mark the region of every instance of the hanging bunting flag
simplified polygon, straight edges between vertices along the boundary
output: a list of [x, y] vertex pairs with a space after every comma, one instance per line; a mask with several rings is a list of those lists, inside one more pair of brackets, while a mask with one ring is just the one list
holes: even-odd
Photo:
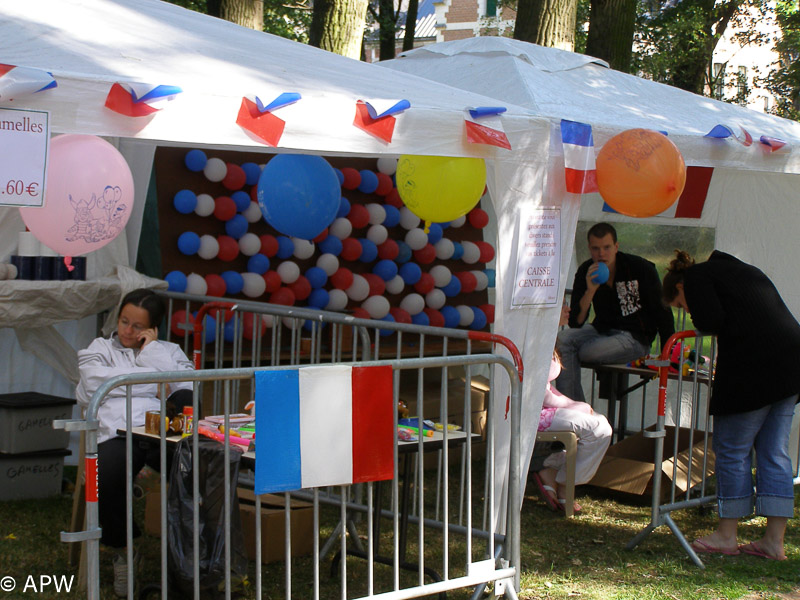
[[392, 115], [400, 113], [411, 107], [409, 100], [372, 100], [368, 101], [358, 100], [356, 104], [356, 112], [353, 124], [354, 126], [387, 143], [391, 143], [397, 118]]
[[566, 190], [570, 193], [580, 194], [598, 192], [596, 173], [594, 145], [591, 125], [567, 120], [561, 120], [561, 132], [565, 166]]
[[784, 153], [789, 151], [791, 147], [785, 141], [780, 139], [762, 135], [759, 140], [763, 148], [773, 154], [777, 152]]
[[740, 134], [736, 134], [733, 128], [724, 124], [718, 124], [703, 137], [722, 139], [732, 137], [744, 146], [748, 147], [752, 145], [753, 141], [752, 137], [749, 132], [740, 126]]
[[367, 108], [369, 115], [372, 119], [380, 119], [392, 115], [398, 114], [408, 109], [411, 105], [408, 100], [403, 99], [399, 100], [371, 100], [363, 101]]
[[511, 145], [506, 135], [499, 115], [507, 110], [505, 107], [477, 107], [466, 109], [465, 124], [467, 136], [467, 141], [471, 143], [491, 145], [511, 150]]
[[105, 106], [116, 113], [131, 117], [142, 117], [151, 115], [163, 108], [163, 104], [169, 101], [182, 92], [181, 87], [166, 85], [156, 85], [144, 83], [117, 83], [113, 84], [107, 96]]
[[239, 112], [236, 121], [238, 125], [266, 144], [274, 147], [278, 146], [285, 127], [285, 121], [273, 114], [273, 112], [293, 104], [302, 99], [301, 94], [293, 92], [279, 93], [271, 102], [265, 104], [259, 96], [255, 96], [253, 100], [243, 96]]
[[57, 83], [52, 74], [41, 69], [17, 66], [5, 64], [0, 64], [0, 101], [8, 101], [25, 97], [39, 92], [57, 87]]
[[297, 102], [303, 97], [298, 93], [281, 93], [267, 105], [264, 104], [259, 96], [255, 96], [255, 103], [260, 113], [270, 112], [288, 106]]
[[332, 485], [342, 485], [393, 478], [395, 434], [394, 430], [392, 372], [391, 366], [361, 367], [334, 365], [270, 371], [257, 371], [255, 376], [256, 432], [255, 494], [261, 494]]

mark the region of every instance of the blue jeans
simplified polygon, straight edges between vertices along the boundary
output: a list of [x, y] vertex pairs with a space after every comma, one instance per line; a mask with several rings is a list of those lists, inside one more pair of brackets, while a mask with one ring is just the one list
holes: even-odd
[[599, 333], [591, 324], [586, 323], [581, 328], [568, 328], [560, 331], [557, 338], [557, 347], [561, 355], [562, 371], [556, 382], [556, 388], [563, 394], [576, 401], [585, 401], [581, 380], [581, 363], [595, 364], [618, 363], [626, 363], [641, 357], [648, 353], [648, 348], [632, 336], [629, 331], [611, 330], [604, 334]]
[[788, 450], [790, 432], [794, 409], [798, 396], [795, 395], [757, 410], [741, 413], [714, 416], [712, 446], [715, 453], [719, 518], [741, 518], [753, 514], [754, 504], [751, 451], [756, 450], [756, 464], [755, 510], [757, 515], [771, 517], [794, 517], [794, 497], [792, 465]]

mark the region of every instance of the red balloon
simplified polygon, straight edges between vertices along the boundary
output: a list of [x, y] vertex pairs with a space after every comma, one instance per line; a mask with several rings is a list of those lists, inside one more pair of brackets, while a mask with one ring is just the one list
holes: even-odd
[[487, 212], [479, 208], [475, 208], [467, 214], [467, 218], [470, 224], [474, 227], [478, 229], [482, 229], [487, 225], [489, 221], [489, 217]]
[[264, 255], [268, 257], [274, 257], [277, 253], [279, 249], [279, 244], [276, 238], [269, 234], [265, 234], [260, 236], [261, 244], [261, 248], [259, 252]]
[[275, 270], [269, 270], [262, 275], [264, 279], [266, 284], [265, 292], [272, 293], [276, 291], [281, 287], [282, 283], [281, 279], [279, 275]]
[[215, 201], [215, 208], [213, 213], [216, 218], [222, 221], [228, 221], [236, 215], [236, 204], [230, 197], [224, 196], [220, 196]]
[[292, 283], [287, 286], [291, 289], [294, 294], [296, 300], [301, 301], [307, 299], [312, 290], [311, 284], [306, 277], [301, 275]]
[[281, 287], [270, 295], [269, 303], [288, 306], [294, 305], [295, 301], [295, 296], [292, 290], [287, 287]]
[[219, 274], [209, 274], [204, 277], [207, 285], [207, 296], [220, 297], [224, 296], [227, 286], [224, 279]]
[[387, 239], [384, 243], [378, 245], [378, 257], [381, 259], [390, 260], [394, 260], [399, 254], [399, 247], [396, 241], [391, 239]]
[[495, 317], [495, 306], [492, 304], [485, 304], [478, 307], [482, 311], [486, 314], [488, 324], [494, 323]]
[[[187, 312], [184, 310], [178, 310], [173, 313], [171, 319], [171, 330], [174, 335], [178, 337], [184, 337], [192, 333], [194, 324], [194, 316], [190, 313], [188, 313], [188, 325], [186, 324], [187, 316]], [[188, 327], [188, 329], [184, 329], [184, 327]]]
[[397, 189], [393, 188], [386, 196], [384, 200], [385, 204], [391, 205], [397, 208], [403, 208], [404, 204]]
[[423, 272], [418, 282], [414, 285], [414, 289], [420, 294], [424, 295], [433, 290], [435, 286], [435, 282], [433, 276], [428, 273]]
[[483, 241], [478, 241], [474, 243], [478, 246], [480, 253], [479, 262], [485, 263], [489, 262], [494, 259], [495, 255], [495, 251], [493, 246], [487, 242]]
[[257, 185], [253, 185], [255, 186], [252, 186], [249, 193], [252, 201], [258, 203], [257, 188], [258, 190]]
[[440, 311], [433, 309], [429, 307], [425, 307], [423, 311], [429, 318], [429, 325], [436, 327], [445, 327], [445, 321], [444, 317]]
[[362, 276], [366, 279], [369, 285], [369, 296], [380, 296], [384, 294], [385, 290], [385, 281], [379, 276], [373, 273], [364, 273]]
[[368, 312], [364, 309], [360, 307], [354, 307], [352, 310], [352, 315], [357, 318], [364, 319], [372, 319]]
[[369, 219], [370, 217], [369, 212], [364, 205], [353, 203], [346, 218], [351, 222], [353, 228], [357, 229], [365, 227], [369, 224]]
[[477, 280], [474, 274], [470, 272], [467, 271], [463, 272], [459, 272], [454, 274], [459, 280], [461, 284], [461, 293], [470, 293], [474, 291], [477, 285]]
[[354, 190], [360, 185], [361, 181], [361, 176], [359, 171], [353, 168], [348, 168], [346, 167], [341, 169], [344, 179], [342, 187], [347, 190]]
[[320, 243], [320, 242], [325, 240], [328, 236], [328, 228], [326, 227], [319, 235], [311, 240], [315, 243]]
[[330, 278], [330, 280], [335, 289], [346, 290], [352, 285], [354, 278], [352, 271], [341, 266]]
[[243, 169], [238, 165], [231, 163], [227, 163], [227, 172], [221, 183], [227, 189], [233, 191], [241, 189], [245, 185], [246, 175]]
[[397, 307], [390, 308], [390, 313], [394, 318], [396, 323], [405, 323], [409, 324], [412, 322], [410, 314], [405, 310], [401, 308]]
[[378, 185], [374, 193], [381, 196], [385, 196], [391, 192], [394, 187], [394, 184], [391, 177], [385, 173], [377, 172], [376, 174], [378, 178]]
[[260, 335], [263, 337], [267, 328], [261, 314], [257, 314], [248, 312], [243, 314], [242, 323], [242, 335], [244, 339], [251, 340], [254, 338], [254, 323], [260, 323], [261, 327]]
[[342, 242], [342, 250], [340, 254], [341, 258], [348, 261], [353, 261], [358, 260], [363, 250], [362, 246], [358, 240], [354, 238], [345, 238]]
[[427, 243], [424, 247], [418, 250], [413, 251], [413, 255], [415, 260], [418, 264], [429, 264], [433, 262], [436, 258], [436, 251], [435, 247], [431, 243]]
[[230, 236], [220, 235], [217, 239], [219, 246], [219, 250], [217, 256], [220, 260], [228, 262], [232, 261], [238, 257], [239, 253], [239, 246], [236, 240]]

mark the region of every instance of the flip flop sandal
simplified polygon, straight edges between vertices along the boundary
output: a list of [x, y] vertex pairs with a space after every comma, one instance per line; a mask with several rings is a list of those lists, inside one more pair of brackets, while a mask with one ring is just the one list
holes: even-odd
[[537, 472], [533, 472], [533, 477], [541, 496], [552, 512], [558, 512], [560, 509], [560, 505], [556, 502], [557, 495], [556, 490], [549, 485], [545, 485]]
[[740, 545], [738, 549], [743, 553], [772, 560], [783, 561], [787, 559], [785, 556], [783, 558], [779, 558], [769, 554], [764, 551], [758, 546], [756, 542], [752, 542], [748, 544]]
[[718, 548], [711, 545], [699, 538], [691, 544], [692, 549], [697, 553], [706, 553], [710, 554], [717, 553], [733, 556], [741, 554], [739, 548], [732, 550]]

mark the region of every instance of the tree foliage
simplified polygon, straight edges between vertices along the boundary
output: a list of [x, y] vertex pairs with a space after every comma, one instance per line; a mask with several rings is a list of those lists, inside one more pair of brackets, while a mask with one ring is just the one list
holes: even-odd
[[780, 116], [800, 121], [800, 9], [796, 0], [777, 0], [776, 13], [777, 19], [781, 32], [781, 37], [776, 43], [776, 49], [780, 57], [778, 62], [770, 73], [759, 81], [775, 96], [776, 104], [770, 111]]

